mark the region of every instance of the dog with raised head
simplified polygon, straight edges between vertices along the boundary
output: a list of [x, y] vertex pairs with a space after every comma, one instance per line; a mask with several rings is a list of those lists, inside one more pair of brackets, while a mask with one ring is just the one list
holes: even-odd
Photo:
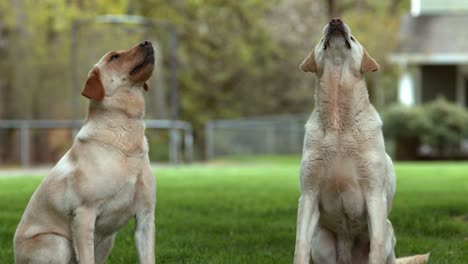
[[297, 228], [294, 263], [299, 264], [308, 264], [310, 260], [317, 264], [367, 264], [424, 263], [429, 255], [419, 255], [396, 260], [394, 250], [396, 241], [391, 223], [388, 218], [395, 192], [395, 175], [392, 161], [386, 153], [381, 129], [382, 123], [378, 113], [370, 103], [364, 77], [364, 73], [377, 71], [380, 67], [377, 63], [351, 34], [349, 27], [339, 19], [332, 19], [324, 28], [323, 37], [299, 67], [304, 71], [315, 73], [317, 77], [315, 96], [315, 108], [305, 127], [306, 132], [300, 171], [300, 186], [301, 194], [298, 207]]
[[140, 263], [150, 264], [155, 262], [154, 240], [155, 232], [154, 218], [156, 197], [155, 182], [150, 166], [147, 141], [144, 134], [145, 130], [144, 117], [145, 109], [144, 92], [149, 89], [146, 83], [152, 74], [154, 66], [154, 50], [150, 41], [145, 41], [128, 50], [108, 52], [94, 67], [90, 73], [81, 95], [90, 99], [88, 115], [71, 148], [43, 180], [30, 199], [14, 236], [14, 254], [16, 263], [58, 264], [69, 263], [104, 263], [112, 248], [116, 232], [124, 226], [130, 218], [135, 217], [135, 240]]

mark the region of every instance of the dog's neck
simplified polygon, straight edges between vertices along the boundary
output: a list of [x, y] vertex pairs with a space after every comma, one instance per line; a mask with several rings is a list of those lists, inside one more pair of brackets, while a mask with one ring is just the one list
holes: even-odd
[[82, 143], [91, 142], [96, 142], [115, 149], [127, 156], [141, 155], [148, 152], [148, 148], [145, 137], [145, 124], [143, 118], [144, 112], [135, 116], [130, 115], [125, 111], [119, 111], [106, 109], [94, 102], [91, 102], [89, 108], [88, 115], [82, 128], [77, 136], [77, 140]]
[[364, 78], [358, 79], [353, 77], [341, 67], [335, 67], [325, 70], [320, 78], [317, 78], [315, 97], [315, 105], [321, 123], [324, 130], [337, 131], [344, 131], [355, 125], [359, 113], [368, 109], [370, 105], [368, 94]]

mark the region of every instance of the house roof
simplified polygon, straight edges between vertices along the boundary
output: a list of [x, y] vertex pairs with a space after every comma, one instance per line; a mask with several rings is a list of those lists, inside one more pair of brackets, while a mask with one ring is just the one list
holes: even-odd
[[398, 63], [408, 63], [455, 64], [468, 63], [468, 37], [466, 33], [468, 30], [468, 14], [448, 14], [444, 15], [437, 15], [405, 16], [401, 25], [399, 42], [396, 50], [390, 57], [390, 61]]

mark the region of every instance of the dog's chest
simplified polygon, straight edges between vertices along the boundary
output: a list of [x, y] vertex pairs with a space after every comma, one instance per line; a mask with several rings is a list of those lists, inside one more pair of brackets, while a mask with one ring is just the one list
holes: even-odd
[[96, 221], [96, 232], [104, 234], [110, 234], [115, 232], [121, 228], [127, 223], [129, 219], [135, 215], [135, 201], [137, 190], [137, 180], [138, 175], [134, 174], [135, 175], [128, 175], [123, 183], [119, 187], [115, 189], [111, 197], [102, 202]]
[[378, 122], [368, 121], [367, 127], [357, 123], [350, 127], [345, 127], [341, 130], [325, 128], [319, 118], [319, 114], [315, 111], [306, 126], [306, 136], [305, 140], [303, 162], [310, 165], [304, 167], [313, 167], [313, 173], [305, 174], [300, 177], [311, 177], [303, 180], [310, 182], [310, 186], [317, 186], [320, 193], [319, 197], [320, 223], [337, 234], [353, 237], [367, 232], [367, 215], [364, 194], [369, 188], [370, 183], [366, 174], [365, 164], [371, 151], [380, 151], [380, 128]]
[[[353, 236], [353, 235], [362, 233], [362, 231], [367, 229], [367, 223], [364, 200], [361, 192], [353, 187], [346, 186], [342, 183], [338, 183], [337, 185], [343, 184], [340, 186], [332, 186], [336, 190], [332, 191], [322, 192], [320, 196], [319, 207], [320, 205], [320, 220], [321, 224], [338, 234]], [[332, 183], [329, 185], [334, 185], [337, 183]]]
[[325, 226], [337, 233], [351, 235], [361, 233], [362, 230], [366, 228], [366, 222], [365, 205], [361, 186], [360, 186], [358, 173], [352, 160], [337, 160], [331, 164], [322, 176], [320, 180], [320, 194], [319, 198], [320, 214], [320, 222]]

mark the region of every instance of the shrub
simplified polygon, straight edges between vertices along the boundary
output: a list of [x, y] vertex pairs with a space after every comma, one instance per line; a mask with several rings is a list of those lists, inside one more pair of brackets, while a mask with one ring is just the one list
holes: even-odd
[[395, 139], [394, 154], [394, 158], [398, 160], [415, 160], [418, 156], [418, 150], [421, 143], [421, 135], [426, 131], [430, 129], [431, 123], [427, 116], [425, 114], [421, 106], [409, 107], [397, 104], [392, 106], [391, 106], [383, 113], [382, 117], [384, 122], [383, 131], [386, 136]]
[[436, 154], [440, 159], [442, 156], [459, 155], [458, 147], [461, 140], [468, 137], [468, 111], [463, 107], [447, 101], [446, 99], [438, 98], [438, 99], [420, 106], [407, 107], [400, 105], [394, 105], [389, 107], [382, 115], [384, 123], [383, 130], [385, 135], [395, 140], [395, 159], [415, 159], [418, 155], [418, 149], [421, 143], [431, 146], [432, 154]]
[[432, 123], [429, 131], [424, 133], [424, 142], [428, 144], [438, 146], [449, 143], [457, 144], [464, 138], [468, 137], [468, 111], [463, 107], [453, 103], [448, 102], [445, 98], [439, 98], [424, 105], [424, 111]]
[[398, 139], [412, 139], [419, 138], [420, 140], [421, 133], [428, 130], [431, 126], [431, 122], [420, 106], [410, 107], [405, 106], [398, 104], [396, 104], [391, 106], [382, 114], [382, 118], [384, 122], [383, 131], [385, 135], [391, 138]]

